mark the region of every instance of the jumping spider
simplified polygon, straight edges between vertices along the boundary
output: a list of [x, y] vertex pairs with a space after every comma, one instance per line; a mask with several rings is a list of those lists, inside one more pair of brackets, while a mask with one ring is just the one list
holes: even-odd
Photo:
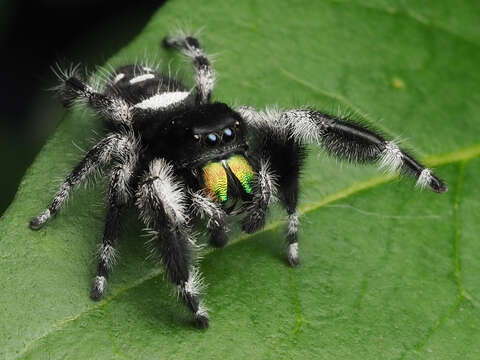
[[191, 311], [199, 328], [208, 328], [208, 314], [200, 296], [200, 274], [194, 263], [193, 249], [195, 242], [190, 229], [196, 217], [205, 217], [211, 246], [222, 247], [228, 242], [227, 216], [243, 214], [242, 229], [250, 234], [263, 227], [268, 209], [274, 198], [279, 197], [288, 215], [287, 248], [286, 255], [289, 265], [299, 265], [297, 231], [298, 225], [297, 204], [299, 189], [299, 175], [306, 153], [306, 144], [318, 144], [333, 156], [352, 162], [364, 163], [375, 162], [390, 171], [400, 171], [416, 178], [419, 186], [427, 186], [439, 194], [447, 190], [446, 185], [430, 171], [391, 141], [386, 140], [371, 129], [350, 120], [307, 108], [279, 111], [258, 111], [250, 107], [240, 107], [233, 109], [224, 103], [210, 101], [216, 78], [211, 64], [195, 37], [181, 35], [174, 37], [168, 36], [162, 41], [165, 47], [178, 49], [192, 61], [195, 71], [195, 86], [190, 90], [177, 79], [139, 65], [129, 65], [119, 68], [111, 74], [103, 92], [98, 91], [73, 74], [62, 76], [60, 94], [65, 107], [79, 100], [93, 108], [104, 120], [108, 134], [92, 147], [66, 178], [48, 207], [30, 222], [31, 229], [39, 229], [62, 208], [71, 191], [97, 169], [109, 164], [108, 208], [97, 273], [90, 296], [97, 301], [104, 295], [107, 276], [114, 259], [124, 213], [133, 203], [138, 210], [139, 217], [154, 235], [154, 241], [168, 277], [177, 287], [179, 295]]

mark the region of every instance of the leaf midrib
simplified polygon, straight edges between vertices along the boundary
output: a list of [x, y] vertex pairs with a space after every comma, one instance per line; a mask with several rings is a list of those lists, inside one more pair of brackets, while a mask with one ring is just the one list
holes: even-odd
[[[56, 324], [48, 331], [41, 336], [29, 342], [16, 358], [18, 359], [24, 357], [30, 350], [34, 344], [60, 330], [69, 323], [91, 312], [104, 307], [124, 293], [141, 285], [147, 281], [151, 280], [159, 276], [164, 272], [160, 269], [155, 269], [147, 275], [135, 281], [129, 286], [122, 288], [102, 301], [72, 317], [62, 320]], [[307, 206], [299, 206], [299, 215], [301, 216], [326, 206], [334, 202], [345, 199], [358, 193], [381, 185], [393, 180], [396, 176], [388, 175], [381, 175], [352, 185], [344, 189], [326, 196], [322, 199]], [[441, 166], [458, 162], [466, 162], [480, 156], [480, 144], [478, 144], [458, 151], [439, 155], [434, 155], [424, 158], [424, 162], [430, 167], [435, 166]], [[229, 246], [241, 242], [259, 234], [273, 230], [284, 224], [284, 221], [279, 220], [271, 223], [255, 234], [244, 234], [230, 241]], [[295, 329], [299, 329], [302, 321], [298, 317]], [[464, 293], [459, 300], [469, 299]], [[452, 313], [454, 309], [450, 309], [448, 313], [442, 317], [448, 316]], [[205, 256], [209, 256], [213, 251], [209, 251]], [[456, 302], [455, 306], [460, 305]]]

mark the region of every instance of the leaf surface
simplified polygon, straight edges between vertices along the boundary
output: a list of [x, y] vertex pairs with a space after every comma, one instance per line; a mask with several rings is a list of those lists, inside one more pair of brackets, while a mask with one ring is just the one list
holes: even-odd
[[181, 21], [193, 29], [204, 27], [201, 39], [208, 52], [216, 54], [215, 66], [219, 76], [215, 99], [262, 108], [271, 103], [286, 108], [307, 104], [326, 110], [356, 113], [355, 117], [374, 126], [392, 138], [398, 138], [449, 183], [450, 192], [441, 195], [415, 190], [409, 181], [392, 180], [378, 173], [374, 167], [358, 167], [339, 163], [312, 148], [302, 182], [300, 252], [303, 264], [296, 271], [286, 266], [283, 257], [284, 225], [280, 209], [274, 210], [266, 229], [250, 237], [234, 231], [230, 247], [207, 253], [201, 267], [209, 287], [205, 298], [211, 313], [211, 329], [202, 333], [189, 324], [190, 317], [171, 295], [171, 288], [156, 265], [143, 259], [147, 256], [140, 226], [132, 215], [120, 244], [120, 260], [111, 277], [107, 297], [97, 304], [87, 297], [96, 265], [94, 255], [103, 229], [105, 184], [100, 180], [95, 187], [77, 191], [63, 213], [37, 233], [26, 228], [29, 219], [43, 209], [53, 195], [58, 182], [81, 156], [72, 143], [88, 148], [92, 130], [101, 130], [100, 121], [81, 111], [69, 111], [23, 179], [14, 202], [0, 220], [0, 260], [1, 287], [0, 354], [2, 358], [129, 359], [175, 358], [347, 358], [426, 359], [479, 358], [480, 354], [480, 266], [479, 219], [480, 191], [476, 183], [480, 170], [480, 120], [480, 60], [479, 7], [475, 1], [459, 1], [454, 16], [446, 2], [422, 3], [411, 1], [228, 1], [212, 0], [201, 7], [191, 0], [168, 1], [156, 14], [138, 37], [108, 62], [114, 67], [146, 55], [181, 69], [188, 80], [192, 72], [180, 56], [159, 48], [159, 40]]

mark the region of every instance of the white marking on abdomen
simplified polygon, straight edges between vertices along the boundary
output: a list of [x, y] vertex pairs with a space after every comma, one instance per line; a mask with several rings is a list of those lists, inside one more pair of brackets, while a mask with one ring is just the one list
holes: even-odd
[[113, 86], [114, 85], [124, 78], [125, 76], [125, 74], [124, 73], [120, 73], [116, 75], [112, 82]]
[[156, 76], [153, 74], [143, 74], [138, 76], [137, 76], [131, 79], [130, 79], [129, 83], [132, 84], [144, 81], [150, 79], [154, 78]]
[[146, 99], [141, 102], [136, 104], [134, 107], [142, 109], [150, 109], [155, 110], [161, 108], [167, 107], [171, 105], [182, 101], [186, 99], [190, 92], [168, 92], [161, 94], [157, 94], [151, 97]]

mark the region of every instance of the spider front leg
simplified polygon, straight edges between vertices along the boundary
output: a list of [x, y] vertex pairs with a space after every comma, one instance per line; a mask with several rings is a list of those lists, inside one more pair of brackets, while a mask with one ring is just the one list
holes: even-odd
[[286, 140], [276, 137], [269, 137], [269, 141], [263, 141], [264, 151], [271, 154], [272, 167], [278, 176], [279, 194], [280, 199], [287, 213], [286, 255], [288, 263], [292, 266], [298, 266], [300, 262], [298, 252], [298, 230], [299, 222], [297, 210], [299, 190], [299, 177], [306, 153], [304, 147], [291, 139]]
[[226, 245], [228, 241], [228, 236], [227, 234], [229, 230], [226, 218], [227, 216], [224, 210], [220, 208], [217, 204], [210, 199], [201, 191], [192, 193], [190, 195], [193, 211], [196, 215], [207, 219], [207, 228], [210, 233], [210, 244], [215, 247], [222, 247]]
[[91, 173], [97, 170], [103, 165], [107, 164], [111, 159], [113, 153], [118, 152], [129, 141], [127, 137], [119, 134], [112, 134], [107, 136], [89, 150], [82, 160], [77, 164], [67, 177], [54, 197], [52, 201], [44, 211], [39, 215], [31, 220], [29, 225], [31, 229], [36, 230], [44, 226], [49, 219], [57, 214], [60, 209], [64, 206], [72, 190], [79, 184], [86, 180]]
[[432, 171], [424, 166], [405, 151], [399, 148], [395, 142], [384, 138], [376, 132], [349, 119], [339, 118], [311, 109], [295, 109], [282, 112], [276, 111], [259, 112], [249, 107], [242, 107], [237, 109], [251, 128], [262, 132], [266, 132], [285, 139], [292, 139], [300, 145], [311, 144], [311, 143], [319, 145], [332, 155], [338, 158], [354, 163], [378, 163], [381, 168], [391, 172], [397, 171], [415, 177], [417, 186], [422, 187], [428, 187], [439, 194], [448, 190], [447, 185], [440, 179], [434, 175]]
[[108, 191], [108, 205], [102, 245], [99, 250], [99, 262], [96, 278], [95, 276], [93, 287], [90, 295], [93, 300], [98, 300], [104, 295], [108, 274], [115, 261], [116, 248], [122, 225], [121, 221], [128, 204], [132, 197], [131, 190], [131, 183], [137, 161], [137, 143], [133, 138], [129, 138], [123, 145], [116, 150], [114, 158], [116, 162], [111, 171], [110, 181]]
[[253, 186], [253, 198], [247, 205], [247, 210], [246, 208], [247, 215], [242, 220], [242, 229], [247, 233], [252, 233], [258, 230], [264, 226], [266, 217], [268, 212], [268, 208], [275, 199], [275, 195], [277, 191], [276, 177], [275, 173], [271, 170], [270, 163], [268, 158], [260, 158], [258, 169]]
[[150, 164], [149, 169], [137, 193], [137, 205], [142, 220], [154, 235], [152, 240], [155, 244], [168, 277], [177, 287], [178, 294], [193, 314], [196, 326], [200, 328], [208, 328], [208, 313], [200, 297], [202, 282], [198, 269], [192, 265], [193, 261], [194, 241], [189, 232], [187, 208], [187, 200], [183, 190], [183, 185], [175, 179], [173, 168], [168, 162], [162, 159], [156, 159]]
[[417, 185], [421, 187], [429, 187], [434, 191], [440, 193], [447, 191], [446, 184], [406, 152], [402, 150], [392, 141], [388, 141], [374, 131], [351, 120], [339, 118], [311, 109], [295, 109], [282, 112], [278, 111], [271, 111], [261, 112], [249, 107], [243, 107], [236, 109], [246, 121], [249, 127], [257, 136], [258, 147], [253, 152], [265, 153], [271, 158], [273, 169], [278, 175], [281, 197], [289, 215], [287, 241], [288, 245], [287, 258], [292, 265], [298, 264], [298, 246], [297, 239], [298, 217], [295, 210], [298, 196], [298, 178], [305, 154], [305, 145], [311, 143], [320, 145], [330, 154], [346, 161], [361, 163], [376, 162], [383, 168], [391, 172], [399, 170], [405, 174], [413, 176], [417, 179]]
[[274, 179], [275, 189], [278, 189], [278, 196], [287, 213], [288, 217], [286, 240], [286, 257], [288, 262], [291, 266], [295, 266], [299, 265], [298, 247], [298, 227], [299, 223], [297, 211], [299, 188], [299, 178], [302, 165], [306, 154], [304, 146], [298, 144], [295, 140], [280, 136], [272, 132], [267, 128], [263, 128], [256, 131], [256, 135], [252, 145], [252, 153], [259, 154], [263, 158], [269, 158], [269, 163], [270, 173], [275, 174]]
[[195, 80], [195, 85], [197, 96], [197, 103], [209, 103], [215, 83], [215, 73], [207, 56], [202, 49], [198, 40], [194, 37], [181, 34], [177, 36], [168, 36], [163, 39], [163, 45], [170, 48], [174, 48], [178, 49], [192, 61], [196, 73]]

